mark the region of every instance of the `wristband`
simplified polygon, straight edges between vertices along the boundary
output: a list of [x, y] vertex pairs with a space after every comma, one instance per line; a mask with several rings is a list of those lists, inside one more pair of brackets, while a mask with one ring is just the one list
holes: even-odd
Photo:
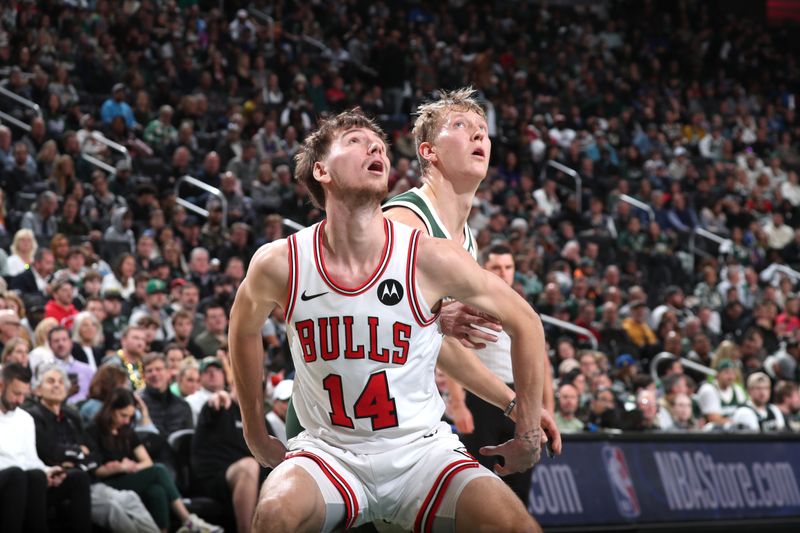
[[515, 398], [510, 401], [510, 402], [504, 411], [503, 415], [509, 418], [510, 418], [511, 413], [513, 410], [516, 404], [516, 398]]

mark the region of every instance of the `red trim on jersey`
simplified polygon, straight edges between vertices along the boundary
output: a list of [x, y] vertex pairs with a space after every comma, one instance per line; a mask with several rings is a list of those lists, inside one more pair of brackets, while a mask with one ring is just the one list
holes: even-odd
[[436, 513], [438, 509], [450, 483], [456, 474], [468, 468], [478, 468], [480, 464], [475, 461], [465, 460], [459, 460], [447, 465], [440, 473], [426, 497], [417, 515], [413, 529], [414, 533], [419, 533], [423, 532], [427, 533], [432, 531]]
[[419, 230], [414, 230], [409, 243], [406, 270], [407, 288], [409, 295], [408, 299], [415, 321], [422, 327], [426, 327], [434, 323], [438, 317], [438, 312], [430, 317], [426, 317], [420, 306], [416, 288], [416, 277], [415, 279], [417, 246], [421, 233]]
[[382, 252], [381, 259], [372, 275], [363, 283], [359, 286], [354, 288], [348, 288], [338, 284], [327, 271], [323, 254], [323, 230], [327, 220], [324, 220], [316, 226], [313, 242], [313, 247], [315, 263], [318, 271], [324, 282], [336, 293], [346, 296], [356, 296], [370, 289], [380, 278], [388, 267], [392, 253], [393, 248], [394, 232], [393, 225], [388, 219], [384, 219], [385, 242]]
[[344, 502], [346, 510], [346, 514], [344, 528], [349, 530], [353, 525], [358, 516], [359, 508], [358, 500], [354, 491], [344, 478], [323, 459], [319, 456], [311, 452], [304, 450], [285, 455], [285, 459], [289, 459], [295, 457], [305, 457], [315, 462], [320, 469], [331, 482], [340, 494]]
[[294, 308], [295, 301], [297, 296], [298, 280], [299, 277], [298, 266], [296, 235], [292, 234], [287, 240], [288, 246], [289, 278], [286, 307], [284, 307], [285, 311], [285, 322], [290, 323]]

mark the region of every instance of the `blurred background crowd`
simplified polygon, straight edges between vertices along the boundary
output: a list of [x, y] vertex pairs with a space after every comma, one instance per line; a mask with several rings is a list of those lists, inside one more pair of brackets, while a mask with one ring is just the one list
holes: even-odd
[[[241, 492], [264, 476], [235, 434], [235, 390], [232, 395], [226, 333], [232, 299], [256, 248], [324, 217], [293, 177], [293, 156], [319, 117], [358, 105], [378, 120], [391, 137], [391, 195], [422, 184], [410, 130], [415, 108], [444, 89], [473, 85], [486, 107], [493, 148], [490, 169], [475, 199], [469, 221], [481, 248], [505, 243], [515, 255], [515, 287], [542, 314], [581, 327], [580, 331], [545, 324], [556, 393], [556, 418], [562, 431], [743, 429], [755, 431], [798, 430], [800, 342], [800, 181], [800, 129], [795, 102], [799, 78], [794, 29], [726, 10], [723, 2], [612, 1], [583, 7], [544, 7], [538, 3], [449, 1], [223, 2], [200, 1], [12, 0], [0, 7], [0, 284], [0, 346], [4, 371], [19, 380], [32, 373], [31, 398], [19, 401], [39, 422], [65, 401], [83, 416], [75, 441], [97, 455], [100, 466], [126, 458], [150, 470], [131, 437], [124, 455], [103, 435], [125, 425], [110, 415], [128, 410], [150, 460], [163, 464], [180, 489], [223, 502], [229, 522], [249, 509]], [[272, 432], [280, 436], [292, 370], [281, 311], [263, 326]], [[174, 483], [158, 499], [138, 486], [117, 487], [137, 491], [160, 529], [170, 518], [154, 501], [175, 502]], [[194, 528], [189, 511], [172, 508], [175, 520]], [[183, 180], [188, 175], [219, 190], [219, 196]], [[65, 461], [39, 448], [40, 459], [54, 466]], [[228, 452], [204, 458], [209, 442]], [[194, 428], [193, 441], [167, 437]], [[91, 470], [96, 477], [125, 477], [113, 471]], [[64, 391], [47, 389], [48, 372]]]

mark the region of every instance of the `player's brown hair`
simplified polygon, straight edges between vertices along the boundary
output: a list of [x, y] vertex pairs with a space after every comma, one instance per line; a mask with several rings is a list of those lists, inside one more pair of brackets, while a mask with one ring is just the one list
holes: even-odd
[[314, 178], [313, 171], [315, 163], [324, 159], [328, 154], [332, 141], [337, 133], [355, 128], [366, 128], [377, 134], [387, 144], [385, 133], [375, 121], [365, 115], [361, 108], [357, 107], [321, 121], [318, 128], [312, 133], [306, 137], [299, 151], [295, 156], [296, 167], [295, 174], [297, 181], [305, 185], [309, 192], [312, 202], [316, 207], [324, 209], [325, 193], [321, 184]]
[[412, 132], [418, 159], [423, 174], [429, 163], [419, 155], [419, 147], [424, 142], [432, 142], [437, 136], [447, 113], [453, 111], [474, 112], [486, 120], [485, 111], [476, 98], [476, 91], [470, 86], [451, 91], [441, 90], [438, 99], [419, 106], [417, 110], [417, 115]]

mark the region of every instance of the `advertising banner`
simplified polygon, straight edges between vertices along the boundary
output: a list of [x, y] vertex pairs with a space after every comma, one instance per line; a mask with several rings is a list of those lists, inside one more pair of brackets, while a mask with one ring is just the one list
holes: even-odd
[[672, 441], [588, 440], [566, 441], [561, 457], [543, 460], [533, 471], [528, 510], [544, 525], [593, 525], [685, 521], [703, 521], [719, 519], [800, 517], [800, 440], [737, 440], [734, 435], [727, 440]]

